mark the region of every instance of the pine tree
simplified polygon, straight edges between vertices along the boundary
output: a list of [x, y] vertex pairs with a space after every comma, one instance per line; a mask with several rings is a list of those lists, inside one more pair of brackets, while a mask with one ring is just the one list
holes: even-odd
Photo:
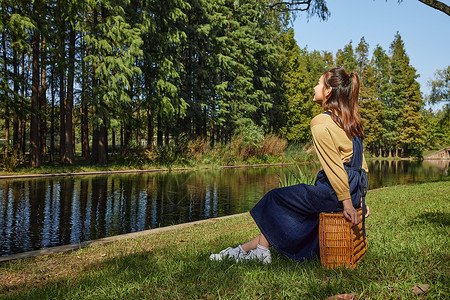
[[356, 72], [357, 70], [357, 63], [356, 56], [353, 49], [352, 41], [350, 41], [349, 44], [345, 45], [343, 49], [339, 49], [336, 54], [336, 66], [340, 67], [344, 67], [344, 69], [348, 72]]
[[180, 59], [182, 49], [179, 44], [186, 38], [185, 32], [180, 29], [186, 20], [186, 16], [185, 11], [190, 7], [186, 2], [182, 0], [160, 1], [153, 0], [146, 2], [142, 9], [143, 13], [142, 17], [143, 23], [143, 67], [145, 92], [143, 105], [146, 109], [148, 118], [147, 127], [148, 144], [153, 146], [153, 135], [156, 122], [157, 143], [160, 147], [164, 143], [163, 139], [164, 135], [166, 144], [169, 138], [171, 126], [177, 117], [183, 117], [186, 112], [187, 104], [180, 94], [180, 74], [184, 69]]
[[366, 77], [367, 77], [366, 73], [369, 63], [369, 44], [366, 42], [364, 37], [362, 37], [358, 45], [355, 50], [356, 54], [356, 62], [357, 66], [356, 71], [359, 76], [361, 83], [361, 89], [364, 89], [365, 85]]
[[389, 107], [387, 115], [391, 122], [391, 145], [394, 146], [396, 156], [399, 156], [398, 150], [400, 149], [403, 155], [405, 151], [412, 153], [419, 156], [422, 150], [424, 134], [422, 127], [422, 117], [421, 110], [423, 103], [420, 91], [420, 87], [416, 80], [418, 76], [415, 69], [409, 63], [409, 58], [405, 51], [404, 44], [399, 33], [397, 33], [391, 45], [391, 89]]
[[33, 3], [33, 12], [34, 22], [36, 22], [32, 37], [32, 83], [31, 106], [32, 113], [30, 127], [30, 162], [32, 167], [40, 167], [41, 163], [41, 155], [40, 138], [39, 134], [40, 132], [39, 99], [40, 75], [40, 48], [41, 36], [39, 28], [37, 27], [37, 23], [39, 23], [40, 12], [42, 8], [38, 2]]
[[297, 45], [294, 39], [294, 33], [292, 29], [282, 36], [282, 40], [286, 55], [287, 70], [285, 71], [284, 86], [287, 109], [285, 113], [287, 118], [286, 122], [286, 126], [283, 130], [283, 136], [289, 141], [299, 143], [305, 143], [311, 140], [310, 125], [311, 119], [323, 109], [319, 106], [312, 101], [314, 95], [314, 87], [323, 72], [326, 70], [327, 64], [332, 64], [332, 62], [326, 60], [326, 58], [330, 59], [329, 53], [323, 56], [316, 51], [310, 53], [305, 49], [300, 49]]
[[365, 136], [364, 142], [368, 146], [368, 150], [374, 155], [381, 156], [381, 143], [383, 130], [384, 108], [383, 102], [380, 101], [380, 97], [383, 93], [381, 80], [388, 74], [383, 74], [383, 62], [382, 58], [386, 57], [386, 64], [387, 62], [387, 57], [379, 45], [375, 50], [374, 55], [365, 69], [364, 74], [363, 88], [361, 88], [360, 97], [360, 113]]
[[439, 123], [442, 128], [450, 128], [450, 66], [448, 66], [441, 70], [436, 70], [434, 79], [427, 83], [431, 88], [431, 93], [429, 96], [428, 101], [432, 104], [443, 103], [443, 114], [441, 119]]
[[378, 46], [376, 50], [377, 54], [376, 53], [369, 63], [369, 46], [363, 37], [362, 37], [356, 49], [357, 72], [360, 78], [360, 100], [359, 98], [360, 113], [365, 136], [364, 142], [368, 146], [368, 150], [375, 155], [381, 155], [380, 151], [381, 147], [380, 143], [382, 132], [382, 121], [384, 114], [384, 110], [383, 105], [378, 96], [380, 91], [381, 81], [384, 75], [382, 71], [380, 58], [382, 57], [383, 50]]
[[[127, 116], [127, 109], [129, 106], [130, 98], [127, 91], [130, 87], [130, 80], [136, 73], [140, 73], [140, 69], [135, 64], [135, 59], [143, 54], [140, 48], [142, 41], [139, 28], [132, 28], [125, 20], [123, 16], [125, 10], [120, 6], [114, 6], [113, 3], [103, 2], [100, 7], [93, 7], [93, 16], [94, 20], [93, 27], [93, 31], [88, 33], [85, 38], [86, 42], [90, 47], [90, 54], [86, 58], [93, 68], [94, 71], [92, 79], [96, 83], [93, 88], [94, 97], [93, 99], [94, 113], [92, 122], [94, 127], [92, 162], [97, 162], [102, 164], [107, 162], [107, 129], [116, 116], [121, 117]], [[100, 12], [100, 22], [96, 25], [96, 19], [95, 12], [98, 8]]]

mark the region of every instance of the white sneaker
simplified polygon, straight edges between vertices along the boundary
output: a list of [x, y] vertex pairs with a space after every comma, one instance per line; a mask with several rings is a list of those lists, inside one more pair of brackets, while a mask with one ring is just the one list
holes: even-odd
[[221, 261], [226, 259], [230, 259], [234, 260], [239, 263], [240, 262], [242, 262], [247, 254], [247, 253], [242, 252], [236, 253], [233, 249], [232, 247], [228, 247], [217, 254], [211, 254], [210, 256], [210, 260]]
[[246, 260], [258, 260], [264, 264], [269, 264], [272, 262], [270, 250], [264, 251], [259, 251], [256, 249], [249, 251], [247, 255], [243, 258]]

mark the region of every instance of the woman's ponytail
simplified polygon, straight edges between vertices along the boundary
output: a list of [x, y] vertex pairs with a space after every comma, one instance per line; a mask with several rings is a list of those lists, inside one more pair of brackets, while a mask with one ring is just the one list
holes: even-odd
[[354, 72], [348, 73], [342, 68], [334, 68], [324, 73], [324, 84], [325, 88], [332, 88], [332, 91], [329, 97], [324, 101], [322, 103], [324, 110], [328, 110], [337, 114], [337, 119], [333, 118], [337, 124], [343, 128], [349, 138], [357, 136], [363, 139], [364, 135], [358, 110], [358, 103], [360, 84], [359, 76]]
[[[350, 74], [351, 86], [351, 91], [350, 98], [352, 110], [353, 113], [357, 113], [358, 109], [358, 102], [359, 90], [360, 86], [359, 77], [355, 72], [351, 72]], [[355, 110], [356, 107], [356, 112]]]

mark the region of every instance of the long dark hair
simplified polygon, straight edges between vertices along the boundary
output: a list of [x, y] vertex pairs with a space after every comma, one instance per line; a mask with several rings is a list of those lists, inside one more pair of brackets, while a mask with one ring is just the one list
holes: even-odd
[[334, 68], [322, 74], [323, 76], [323, 82], [326, 89], [332, 88], [331, 92], [325, 101], [322, 102], [322, 106], [324, 110], [334, 112], [337, 116], [332, 113], [332, 117], [337, 124], [344, 130], [349, 138], [357, 136], [363, 139], [364, 135], [358, 110], [358, 99], [360, 82], [357, 74], [353, 72], [349, 74], [342, 68]]

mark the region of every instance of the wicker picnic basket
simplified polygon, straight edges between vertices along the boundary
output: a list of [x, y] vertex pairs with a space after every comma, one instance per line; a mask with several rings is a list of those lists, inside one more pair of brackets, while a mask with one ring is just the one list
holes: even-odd
[[[367, 249], [367, 238], [363, 235], [362, 222], [353, 227], [349, 226], [349, 221], [345, 219], [345, 218], [342, 212], [340, 213], [319, 213], [319, 234], [320, 256], [323, 267], [327, 268], [340, 267], [345, 267], [354, 269], [359, 261], [362, 259]], [[362, 218], [362, 209], [357, 210]]]

